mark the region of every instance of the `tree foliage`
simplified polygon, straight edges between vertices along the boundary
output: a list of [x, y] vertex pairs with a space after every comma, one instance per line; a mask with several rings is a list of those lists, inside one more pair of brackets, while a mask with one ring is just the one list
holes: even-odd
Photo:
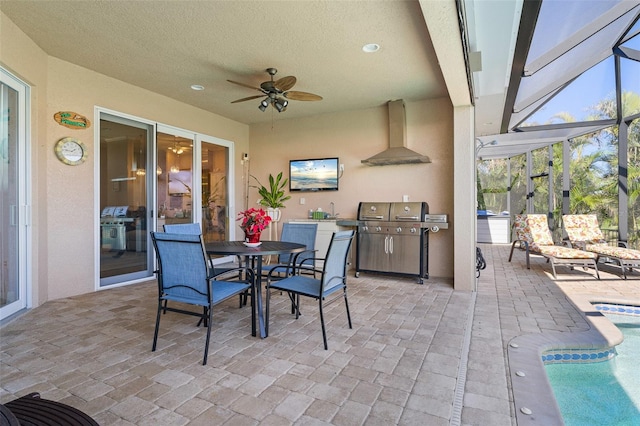
[[[629, 208], [629, 241], [631, 246], [640, 247], [640, 118], [628, 122], [627, 134], [628, 148], [628, 163], [625, 171], [618, 167], [618, 138], [621, 126], [615, 125], [602, 129], [595, 133], [574, 138], [570, 142], [569, 172], [570, 176], [569, 209], [572, 214], [591, 213], [596, 214], [603, 228], [618, 228], [618, 212], [620, 208]], [[524, 212], [527, 182], [526, 169], [523, 155], [509, 159], [478, 161], [478, 205], [488, 209], [506, 210], [507, 187], [511, 189], [511, 214]], [[552, 149], [552, 169], [549, 175], [549, 148], [538, 149], [531, 152], [532, 165], [533, 201], [535, 213], [551, 213], [558, 225], [562, 212], [562, 194], [563, 170], [562, 143], [556, 143]], [[617, 119], [616, 98], [611, 96], [588, 108], [590, 120]], [[640, 112], [640, 95], [632, 92], [622, 92], [622, 109], [626, 116]], [[627, 173], [627, 186], [628, 206], [618, 206], [618, 172]], [[568, 112], [562, 112], [553, 116], [548, 124], [562, 122], [566, 123], [577, 121]], [[511, 164], [511, 182], [507, 182], [507, 166]], [[553, 181], [554, 194], [549, 195], [549, 179]]]

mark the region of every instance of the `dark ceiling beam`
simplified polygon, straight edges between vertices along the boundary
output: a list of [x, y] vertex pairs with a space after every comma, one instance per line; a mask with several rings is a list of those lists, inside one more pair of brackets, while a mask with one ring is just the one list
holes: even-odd
[[504, 107], [500, 133], [507, 133], [511, 116], [523, 74], [529, 50], [534, 33], [540, 9], [542, 4], [542, 0], [525, 0], [523, 5], [518, 32], [507, 92]]

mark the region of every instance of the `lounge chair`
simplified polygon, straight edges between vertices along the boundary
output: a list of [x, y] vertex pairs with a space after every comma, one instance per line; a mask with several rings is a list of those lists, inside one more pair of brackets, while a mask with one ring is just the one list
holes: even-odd
[[[623, 279], [627, 278], [627, 269], [631, 271], [635, 268], [640, 268], [640, 250], [630, 249], [622, 246], [618, 247], [608, 245], [600, 228], [598, 222], [596, 215], [590, 214], [583, 215], [563, 215], [563, 226], [570, 242], [573, 247], [597, 254], [599, 260], [605, 260], [609, 259], [618, 263], [622, 271]], [[617, 244], [626, 244], [620, 242]]]
[[530, 253], [539, 254], [545, 257], [551, 264], [554, 278], [557, 278], [556, 271], [556, 265], [568, 266], [572, 269], [577, 266], [585, 267], [594, 267], [597, 279], [600, 279], [597, 264], [597, 255], [590, 252], [568, 247], [555, 245], [553, 241], [551, 233], [549, 229], [546, 215], [542, 214], [530, 214], [528, 215], [515, 215], [514, 225], [515, 233], [515, 238], [512, 244], [509, 260], [510, 263], [517, 243], [518, 245], [525, 250], [527, 269], [530, 269], [530, 261], [529, 257]]

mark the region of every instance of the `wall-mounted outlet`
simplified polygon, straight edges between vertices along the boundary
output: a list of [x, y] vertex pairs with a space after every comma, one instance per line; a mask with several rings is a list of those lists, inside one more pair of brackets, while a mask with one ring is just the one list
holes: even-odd
[[300, 203], [300, 205], [304, 205], [306, 201], [304, 197], [301, 197], [299, 201]]
[[409, 202], [409, 195], [403, 195], [402, 197], [402, 201], [405, 202]]
[[247, 153], [243, 153], [243, 157], [242, 155], [243, 160], [249, 160], [249, 154]]

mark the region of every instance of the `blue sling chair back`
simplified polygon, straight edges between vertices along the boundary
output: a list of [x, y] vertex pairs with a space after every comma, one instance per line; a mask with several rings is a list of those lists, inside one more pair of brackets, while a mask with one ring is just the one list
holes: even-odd
[[[200, 235], [202, 234], [200, 224], [196, 223], [185, 223], [181, 224], [164, 224], [164, 231], [170, 233]], [[242, 259], [238, 257], [238, 263], [237, 265], [231, 262], [216, 264], [211, 263], [211, 266], [214, 270], [214, 274], [219, 275], [225, 273], [238, 271], [239, 266], [242, 266]], [[248, 291], [244, 295], [240, 295], [240, 301], [239, 306], [241, 307], [246, 304], [248, 296]], [[242, 279], [241, 273], [237, 276]]]
[[[277, 263], [270, 265], [264, 265], [262, 269], [263, 274], [268, 274], [275, 269], [279, 276], [287, 276], [292, 274], [292, 269], [295, 265], [299, 265], [303, 262], [313, 266], [313, 260], [315, 257], [315, 243], [318, 224], [300, 224], [284, 223], [282, 230], [280, 241], [302, 244], [306, 246], [306, 250], [302, 252], [294, 254], [286, 254], [278, 256]], [[271, 273], [273, 279], [275, 279], [275, 273]]]
[[[277, 263], [262, 265], [262, 275], [267, 276], [272, 280], [281, 279], [292, 274], [295, 265], [300, 265], [303, 261], [307, 261], [309, 265], [313, 265], [313, 260], [315, 256], [315, 243], [318, 224], [300, 224], [284, 223], [281, 234], [280, 241], [302, 244], [306, 247], [305, 251], [294, 254], [284, 254], [277, 257]], [[242, 298], [241, 303], [246, 305], [248, 295], [245, 294]]]
[[[268, 278], [266, 289], [266, 325], [268, 331], [269, 321], [271, 290], [282, 291], [288, 294], [292, 304], [292, 313], [296, 313], [296, 320], [300, 314], [300, 296], [310, 297], [317, 300], [325, 350], [328, 348], [324, 318], [323, 307], [341, 298], [344, 299], [349, 328], [352, 328], [347, 296], [347, 285], [346, 281], [347, 269], [347, 258], [354, 234], [353, 230], [334, 233], [325, 258], [315, 260], [325, 260], [321, 270], [305, 265], [296, 266], [293, 275], [274, 281]], [[314, 275], [302, 274], [314, 270], [319, 276]]]
[[[218, 280], [219, 276], [231, 271], [226, 271], [216, 274], [210, 265], [201, 234], [151, 232], [151, 236], [157, 257], [158, 267], [156, 272], [158, 284], [158, 301], [156, 322], [152, 350], [156, 351], [161, 314], [169, 311], [199, 317], [198, 327], [201, 323], [207, 328], [203, 364], [206, 365], [213, 317], [213, 307], [218, 304], [232, 297], [248, 291], [253, 281], [252, 271], [238, 268], [246, 273], [244, 281], [234, 280], [235, 281]], [[169, 306], [168, 302], [177, 302], [202, 307], [200, 312], [184, 309], [180, 307]]]

